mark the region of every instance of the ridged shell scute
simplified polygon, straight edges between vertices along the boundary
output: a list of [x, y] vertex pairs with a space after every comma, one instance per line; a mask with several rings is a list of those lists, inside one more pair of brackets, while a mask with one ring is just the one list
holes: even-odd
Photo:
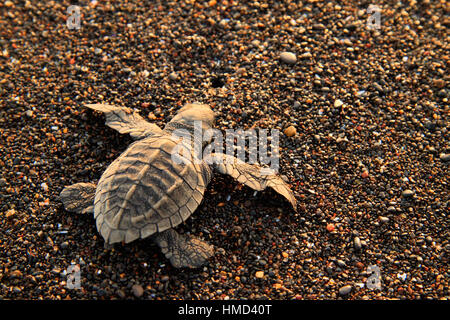
[[172, 161], [171, 155], [172, 149], [180, 142], [169, 136], [153, 136], [135, 142], [108, 167], [103, 174], [98, 184], [94, 202], [94, 213], [97, 228], [107, 243], [130, 242], [139, 238], [145, 238], [157, 232], [161, 232], [174, 227], [186, 220], [196, 209], [202, 200], [203, 194], [209, 179], [208, 168], [206, 164], [195, 164], [191, 162], [179, 164]]

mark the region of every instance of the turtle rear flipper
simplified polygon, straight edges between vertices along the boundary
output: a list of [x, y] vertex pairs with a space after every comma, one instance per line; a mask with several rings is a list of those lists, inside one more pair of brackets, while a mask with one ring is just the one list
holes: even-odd
[[191, 236], [180, 235], [173, 229], [169, 229], [161, 233], [155, 234], [155, 241], [160, 247], [162, 252], [175, 268], [187, 267], [190, 268], [197, 268], [205, 264], [210, 257], [214, 254], [214, 247], [209, 244]]
[[224, 154], [216, 153], [212, 153], [204, 160], [209, 164], [217, 171], [222, 174], [227, 174], [231, 176], [239, 182], [257, 191], [260, 191], [270, 187], [289, 201], [295, 211], [297, 209], [297, 205], [295, 197], [287, 183], [278, 175], [271, 173], [270, 169], [266, 169], [254, 164], [247, 164], [237, 158]]
[[86, 104], [85, 106], [91, 109], [104, 113], [106, 116], [106, 125], [114, 129], [123, 134], [129, 133], [135, 140], [140, 139], [157, 134], [162, 134], [162, 130], [154, 124], [148, 122], [135, 111], [129, 108], [123, 107], [118, 107], [106, 104]]
[[94, 200], [96, 189], [96, 185], [92, 183], [78, 183], [73, 185], [65, 187], [60, 194], [60, 198], [64, 206], [67, 211], [79, 213], [83, 214], [88, 213], [94, 213]]

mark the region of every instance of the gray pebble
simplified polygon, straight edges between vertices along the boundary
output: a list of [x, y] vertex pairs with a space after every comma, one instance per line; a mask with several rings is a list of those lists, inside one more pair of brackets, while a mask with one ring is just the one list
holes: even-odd
[[450, 161], [450, 154], [446, 154], [442, 153], [441, 155], [440, 153], [440, 159], [442, 162], [446, 162]]
[[300, 56], [302, 57], [300, 58], [305, 58], [303, 59], [307, 58], [311, 58], [312, 56], [311, 52], [306, 52]]
[[385, 223], [386, 223], [390, 220], [389, 219], [388, 217], [381, 216], [379, 217], [380, 221], [380, 222]]
[[143, 295], [144, 291], [143, 287], [140, 285], [136, 284], [132, 286], [132, 290], [133, 294], [137, 297], [141, 297]]
[[178, 74], [175, 72], [173, 72], [169, 74], [169, 79], [172, 80], [176, 80], [178, 78]]
[[359, 237], [355, 237], [354, 240], [354, 247], [356, 250], [360, 250], [361, 248], [361, 241]]
[[351, 285], [347, 285], [345, 286], [340, 288], [339, 291], [339, 295], [343, 296], [349, 294], [351, 291], [352, 290], [352, 286]]
[[339, 267], [341, 267], [341, 268], [346, 266], [346, 263], [342, 260], [337, 260], [336, 262]]
[[120, 289], [118, 289], [116, 293], [121, 299], [125, 298], [126, 296], [124, 292]]
[[388, 212], [392, 213], [396, 212], [396, 208], [393, 206], [389, 206], [387, 209]]
[[402, 196], [406, 198], [412, 197], [414, 195], [414, 191], [407, 189], [408, 190], [404, 190], [402, 193]]

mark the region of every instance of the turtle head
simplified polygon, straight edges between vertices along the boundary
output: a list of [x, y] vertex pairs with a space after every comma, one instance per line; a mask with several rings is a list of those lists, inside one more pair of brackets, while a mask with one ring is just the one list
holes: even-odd
[[211, 108], [207, 105], [203, 104], [192, 103], [188, 103], [180, 109], [174, 117], [169, 123], [184, 127], [194, 127], [196, 122], [201, 122], [202, 128], [204, 130], [211, 129], [214, 125], [215, 119], [215, 115]]
[[[202, 150], [210, 143], [210, 139], [205, 139], [204, 134], [213, 127], [215, 120], [215, 114], [209, 106], [204, 104], [188, 103], [179, 110], [169, 123], [165, 126], [164, 131], [173, 136], [185, 138], [194, 139], [194, 144], [196, 145], [200, 144]], [[200, 152], [197, 156], [201, 157], [201, 151], [194, 147], [194, 152]]]

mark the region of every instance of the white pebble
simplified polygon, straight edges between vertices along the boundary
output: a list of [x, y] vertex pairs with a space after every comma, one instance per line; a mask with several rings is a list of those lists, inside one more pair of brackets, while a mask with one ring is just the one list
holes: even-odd
[[334, 106], [335, 107], [337, 107], [335, 108], [342, 106], [343, 104], [343, 102], [341, 100], [337, 99], [336, 101], [335, 99]]
[[41, 183], [40, 187], [41, 185], [41, 188], [45, 191], [43, 192], [47, 192], [49, 188], [48, 189], [48, 185], [44, 182], [45, 183]]

